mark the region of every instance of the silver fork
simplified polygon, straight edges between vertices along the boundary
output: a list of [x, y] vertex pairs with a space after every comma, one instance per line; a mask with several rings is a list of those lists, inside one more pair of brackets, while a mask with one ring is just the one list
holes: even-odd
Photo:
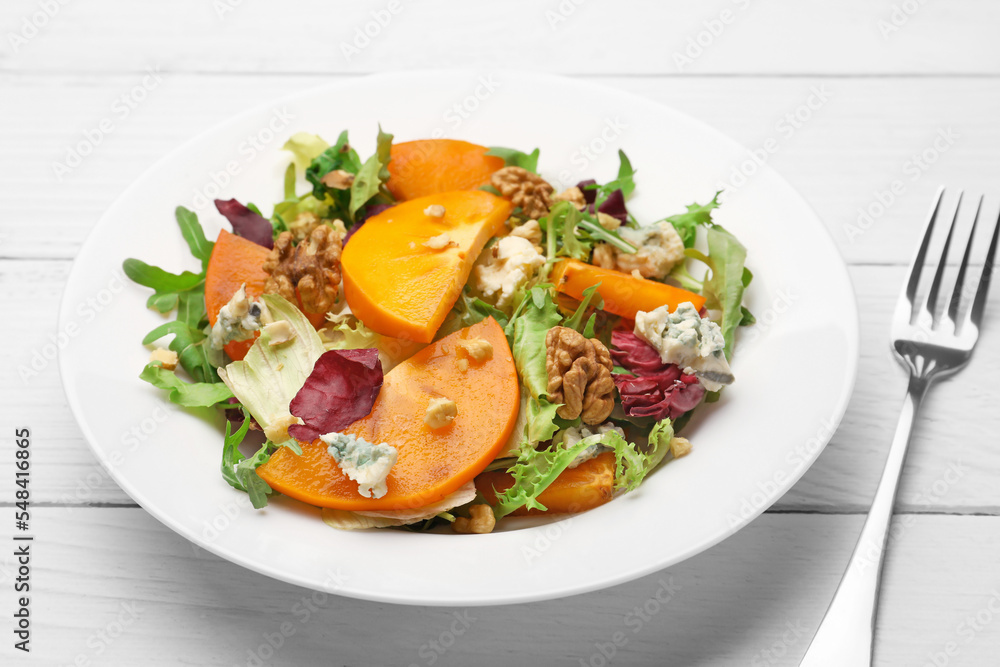
[[975, 217], [950, 301], [941, 303], [941, 284], [961, 203], [961, 193], [927, 297], [917, 303], [917, 290], [931, 238], [940, 213], [945, 191], [941, 188], [931, 211], [922, 242], [910, 267], [909, 278], [897, 303], [892, 325], [892, 346], [896, 357], [910, 374], [907, 394], [880, 482], [856, 547], [833, 600], [799, 667], [866, 667], [872, 665], [874, 628], [883, 560], [895, 498], [916, 414], [929, 387], [934, 381], [959, 371], [968, 363], [978, 339], [1000, 232], [1000, 218], [995, 228], [972, 303], [962, 307], [965, 280], [983, 199], [979, 200]]

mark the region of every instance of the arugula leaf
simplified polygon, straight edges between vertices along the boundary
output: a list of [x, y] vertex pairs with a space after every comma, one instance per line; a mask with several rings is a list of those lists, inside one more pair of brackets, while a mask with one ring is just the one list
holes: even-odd
[[550, 259], [559, 256], [569, 256], [585, 261], [589, 259], [591, 250], [597, 242], [606, 242], [627, 253], [638, 252], [635, 247], [621, 238], [618, 233], [606, 230], [599, 223], [596, 217], [585, 211], [581, 211], [568, 202], [562, 201], [556, 203], [550, 210], [548, 215], [538, 221], [546, 236], [547, 254]]
[[175, 291], [168, 293], [155, 293], [148, 298], [146, 304], [148, 309], [153, 309], [161, 313], [167, 313], [177, 307], [178, 301], [178, 295]]
[[596, 190], [594, 205], [594, 210], [600, 210], [600, 205], [616, 190], [621, 190], [623, 197], [627, 197], [634, 191], [635, 187], [634, 177], [635, 171], [632, 166], [630, 161], [624, 151], [619, 149], [618, 153], [620, 164], [617, 178], [602, 185], [593, 184], [587, 187], [588, 190]]
[[618, 172], [617, 185], [622, 191], [626, 199], [635, 189], [634, 177], [635, 171], [632, 166], [630, 161], [623, 150], [619, 150], [620, 167]]
[[545, 339], [549, 329], [559, 324], [562, 320], [552, 294], [552, 285], [546, 284], [533, 287], [529, 297], [522, 301], [523, 308], [516, 318], [512, 318], [512, 338], [511, 345], [512, 353], [523, 383], [531, 393], [532, 397], [543, 397], [547, 395], [547, 384], [548, 380], [545, 365], [546, 352]]
[[133, 282], [153, 289], [160, 293], [177, 292], [191, 289], [199, 285], [204, 279], [203, 275], [185, 271], [180, 274], [173, 274], [158, 267], [147, 264], [137, 259], [129, 258], [123, 261], [123, 269], [125, 273]]
[[695, 203], [688, 205], [686, 213], [673, 215], [664, 219], [672, 224], [684, 243], [686, 248], [691, 248], [695, 242], [698, 225], [712, 225], [711, 212], [719, 207], [718, 197], [723, 191], [719, 190], [708, 204], [702, 205]]
[[207, 312], [205, 300], [204, 287], [200, 286], [200, 288], [178, 293], [178, 309], [177, 320], [197, 329], [201, 329], [203, 320], [207, 325], [206, 316]]
[[186, 333], [189, 327], [186, 323], [174, 320], [163, 324], [155, 328], [146, 335], [142, 341], [142, 345], [147, 345], [167, 335], [181, 333]]
[[242, 491], [246, 490], [235, 474], [236, 465], [245, 459], [238, 448], [249, 430], [250, 418], [245, 418], [239, 429], [233, 434], [231, 421], [227, 420], [224, 441], [221, 469], [222, 476], [232, 487]]
[[312, 160], [305, 173], [307, 181], [313, 185], [313, 195], [318, 199], [323, 200], [329, 193], [346, 211], [350, 195], [349, 191], [331, 189], [322, 183], [322, 178], [330, 172], [340, 169], [356, 175], [362, 166], [359, 156], [349, 143], [347, 130], [340, 133], [336, 143], [325, 150]]
[[265, 443], [254, 455], [241, 461], [236, 465], [235, 474], [249, 495], [251, 503], [255, 509], [261, 509], [268, 504], [267, 498], [273, 491], [269, 485], [257, 474], [256, 469], [268, 461], [273, 450], [271, 443]]
[[245, 457], [238, 449], [248, 430], [250, 422], [248, 417], [237, 432], [231, 433], [231, 422], [227, 421], [221, 468], [223, 478], [235, 489], [247, 492], [254, 508], [259, 509], [267, 505], [267, 498], [274, 490], [257, 474], [256, 469], [268, 460], [273, 450], [272, 443], [267, 442], [250, 458]]
[[726, 342], [725, 353], [727, 359], [731, 359], [736, 329], [744, 319], [742, 301], [745, 288], [749, 283], [753, 275], [745, 269], [746, 249], [733, 235], [719, 225], [714, 224], [709, 227], [707, 234], [708, 256], [693, 248], [685, 250], [686, 255], [704, 262], [709, 268], [709, 274], [704, 281], [702, 294], [706, 299], [705, 308], [722, 312], [720, 326]]
[[216, 383], [219, 378], [216, 369], [221, 363], [213, 363], [214, 358], [208, 346], [207, 336], [202, 331], [188, 327], [186, 332], [177, 333], [170, 343], [169, 348], [177, 353], [179, 361], [182, 366], [195, 381], [199, 382]]
[[204, 231], [195, 213], [179, 205], [175, 211], [176, 219], [181, 230], [182, 235], [194, 257], [201, 260], [203, 269], [207, 269], [208, 263], [215, 243], [208, 241], [205, 236]]
[[502, 157], [505, 162], [505, 166], [515, 166], [523, 168], [530, 172], [537, 173], [537, 165], [540, 153], [540, 151], [537, 147], [532, 153], [527, 154], [519, 150], [501, 147], [491, 147], [484, 155]]
[[[582, 294], [583, 298], [575, 312], [564, 322], [563, 326], [579, 331], [584, 316], [587, 310], [591, 305], [591, 301], [593, 301], [593, 308], [598, 310], [604, 307], [603, 297], [596, 292], [601, 283], [597, 283], [585, 289]], [[593, 328], [594, 316], [593, 316], [588, 324]]]
[[350, 189], [349, 216], [353, 221], [358, 210], [380, 192], [390, 176], [387, 166], [391, 158], [391, 146], [394, 135], [383, 132], [380, 126], [377, 141], [377, 151], [361, 167], [358, 171]]
[[208, 383], [203, 382], [187, 383], [177, 377], [174, 373], [163, 368], [161, 362], [151, 362], [145, 366], [139, 377], [145, 381], [161, 389], [168, 391], [168, 397], [171, 402], [186, 407], [209, 407], [230, 399], [234, 395], [222, 382]]

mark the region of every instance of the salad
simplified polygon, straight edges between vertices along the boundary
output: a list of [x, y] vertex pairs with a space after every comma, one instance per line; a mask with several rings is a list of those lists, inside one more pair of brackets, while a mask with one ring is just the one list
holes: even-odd
[[123, 266], [131, 280], [152, 290], [147, 307], [176, 317], [150, 331], [142, 342], [153, 350], [140, 376], [181, 407], [217, 407], [222, 420], [221, 477], [260, 509], [278, 494], [321, 508], [324, 521], [339, 529], [404, 527], [415, 531], [450, 525], [456, 533], [490, 533], [505, 516], [580, 513], [637, 488], [656, 467], [689, 454], [693, 445], [679, 434], [700, 404], [714, 401], [735, 378], [730, 365], [737, 328], [754, 322], [742, 299], [752, 277], [745, 265], [746, 249], [712, 218], [719, 196], [674, 215], [640, 224], [627, 209], [637, 173], [622, 150], [617, 177], [602, 184], [590, 179], [558, 191], [538, 171], [539, 153], [439, 139], [398, 142], [379, 128], [376, 153], [362, 161], [343, 131], [332, 146], [316, 135], [298, 132], [283, 147], [290, 155], [282, 199], [267, 216], [255, 204], [217, 200], [214, 205], [232, 227], [210, 242], [194, 213], [179, 206], [175, 218], [195, 260], [193, 269], [175, 273], [130, 258]]

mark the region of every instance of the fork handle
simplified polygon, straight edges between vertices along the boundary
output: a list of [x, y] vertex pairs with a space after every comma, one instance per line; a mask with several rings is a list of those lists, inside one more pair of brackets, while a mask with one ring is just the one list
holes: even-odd
[[799, 667], [868, 667], [872, 664], [874, 628], [884, 555], [897, 490], [916, 414], [929, 386], [929, 377], [911, 376], [907, 393], [887, 460], [870, 510], [850, 562], [833, 599]]

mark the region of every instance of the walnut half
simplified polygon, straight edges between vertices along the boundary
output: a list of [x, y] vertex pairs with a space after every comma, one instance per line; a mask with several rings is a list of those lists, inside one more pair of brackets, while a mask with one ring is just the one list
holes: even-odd
[[551, 205], [554, 188], [538, 175], [520, 167], [512, 166], [502, 168], [493, 174], [491, 178], [491, 184], [505, 197], [511, 200], [515, 206], [519, 206], [526, 217], [536, 219], [546, 215]]
[[322, 224], [313, 229], [302, 242], [294, 246], [292, 232], [282, 232], [275, 241], [273, 249], [263, 265], [263, 269], [269, 274], [265, 287], [265, 293], [277, 294], [296, 304], [296, 290], [305, 311], [312, 313], [324, 313], [330, 310], [335, 303], [341, 278], [340, 263], [342, 244], [340, 234], [328, 225]]
[[597, 339], [588, 339], [573, 329], [560, 326], [551, 329], [546, 336], [546, 367], [548, 379], [547, 390], [551, 401], [564, 404], [556, 411], [563, 419], [574, 419], [579, 416], [585, 424], [603, 424], [613, 409], [615, 387], [611, 377], [612, 362], [609, 350]]

